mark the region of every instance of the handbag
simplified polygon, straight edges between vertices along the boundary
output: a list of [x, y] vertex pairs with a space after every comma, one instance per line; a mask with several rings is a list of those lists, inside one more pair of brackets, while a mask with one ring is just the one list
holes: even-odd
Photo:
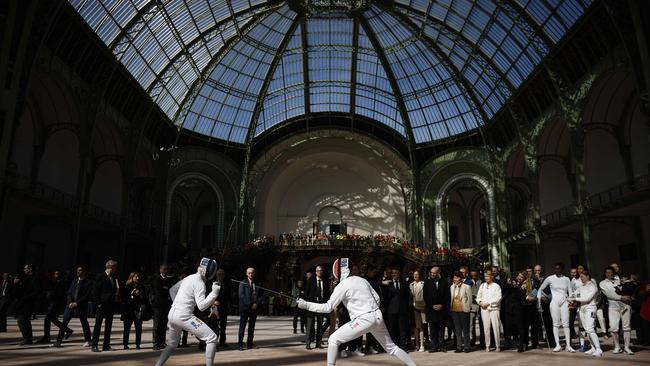
[[142, 303], [136, 311], [135, 313], [136, 319], [137, 319], [141, 321], [147, 321], [151, 319], [153, 314], [152, 315], [152, 310], [150, 305], [147, 303]]

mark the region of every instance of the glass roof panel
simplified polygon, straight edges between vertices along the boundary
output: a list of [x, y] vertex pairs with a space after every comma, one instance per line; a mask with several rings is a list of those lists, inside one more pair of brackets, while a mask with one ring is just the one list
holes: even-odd
[[[313, 112], [355, 113], [377, 121], [420, 143], [447, 138], [487, 123], [540, 64], [542, 59], [578, 20], [593, 0], [439, 0], [401, 0], [370, 2], [370, 7], [343, 13], [341, 4], [330, 9], [321, 4], [305, 14], [304, 27], [293, 24], [297, 16], [286, 0], [68, 0], [71, 4], [170, 119], [186, 128], [207, 136], [239, 143], [245, 142], [249, 128], [254, 128], [254, 136], [284, 121]], [[357, 27], [354, 17], [364, 17]], [[278, 50], [285, 39], [286, 49]], [[393, 91], [392, 77], [398, 87]], [[307, 47], [303, 51], [303, 33]]]

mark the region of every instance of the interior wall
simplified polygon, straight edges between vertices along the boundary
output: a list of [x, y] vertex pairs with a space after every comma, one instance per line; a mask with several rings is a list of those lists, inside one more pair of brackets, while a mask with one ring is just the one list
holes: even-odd
[[610, 133], [600, 129], [588, 131], [586, 135], [585, 140], [584, 172], [585, 176], [587, 193], [592, 194], [596, 194], [614, 187], [626, 181], [626, 176], [623, 159], [616, 138]]
[[544, 262], [543, 264], [544, 268], [544, 273], [552, 273], [552, 269], [556, 263], [561, 262], [565, 265], [567, 272], [571, 264], [571, 255], [579, 255], [577, 244], [574, 240], [566, 238], [551, 238], [543, 240]]
[[557, 161], [553, 160], [544, 160], [539, 169], [539, 186], [540, 208], [540, 214], [544, 215], [553, 211], [571, 204], [573, 200], [570, 184], [567, 175], [565, 167]]
[[630, 123], [630, 130], [629, 134], [630, 138], [630, 143], [633, 171], [635, 177], [644, 176], [650, 174], [650, 135], [648, 129], [648, 125], [647, 116], [643, 114], [640, 103], [636, 103], [635, 106]]
[[265, 234], [276, 235], [284, 232], [311, 233], [313, 223], [318, 220], [318, 213], [324, 206], [335, 206], [341, 211], [344, 223], [347, 224], [347, 233], [363, 235], [388, 234], [405, 237], [405, 214], [404, 199], [399, 182], [388, 167], [369, 149], [349, 140], [332, 138], [321, 140], [316, 144], [305, 143], [285, 153], [266, 174], [262, 180], [256, 199], [255, 229], [257, 234]]
[[38, 181], [59, 190], [72, 195], [76, 195], [77, 191], [79, 167], [79, 148], [78, 139], [75, 133], [69, 130], [60, 130], [51, 135], [46, 141], [44, 153], [39, 166]]
[[97, 167], [90, 193], [89, 202], [114, 213], [121, 214], [122, 206], [122, 197], [123, 185], [122, 170], [118, 162], [113, 160], [108, 160]]
[[[593, 269], [596, 275], [600, 277], [605, 267], [614, 262], [619, 263], [623, 269], [623, 273], [641, 273], [643, 266], [642, 260], [638, 254], [639, 247], [645, 244], [638, 239], [634, 233], [633, 227], [625, 223], [615, 222], [608, 222], [592, 227], [591, 251], [597, 255], [593, 255], [592, 264]], [[637, 253], [634, 260], [628, 261], [622, 261], [619, 250], [619, 246], [623, 245], [635, 242]]]

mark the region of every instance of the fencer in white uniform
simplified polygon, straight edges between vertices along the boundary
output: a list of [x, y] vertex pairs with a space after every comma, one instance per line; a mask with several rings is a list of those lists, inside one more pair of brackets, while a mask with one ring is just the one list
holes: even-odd
[[599, 291], [597, 286], [587, 271], [583, 271], [580, 275], [581, 286], [576, 287], [572, 295], [568, 300], [576, 302], [579, 305], [578, 312], [580, 323], [589, 338], [592, 347], [587, 351], [585, 353], [598, 357], [602, 357], [602, 350], [599, 343], [599, 339], [595, 329], [595, 324]]
[[205, 353], [206, 357], [206, 366], [213, 366], [216, 349], [217, 336], [208, 325], [193, 315], [194, 308], [198, 307], [200, 311], [204, 311], [214, 303], [219, 293], [220, 287], [215, 281], [212, 285], [212, 290], [206, 297], [205, 282], [214, 278], [217, 271], [217, 262], [208, 258], [202, 258], [196, 273], [183, 279], [173, 299], [173, 303], [168, 315], [168, 322], [166, 338], [167, 346], [162, 352], [156, 366], [160, 366], [164, 364], [178, 345], [183, 330], [187, 331], [206, 343]]
[[559, 331], [561, 325], [565, 336], [566, 350], [569, 352], [576, 352], [570, 345], [569, 313], [567, 297], [572, 296], [572, 290], [569, 278], [563, 275], [564, 266], [561, 262], [554, 266], [555, 274], [546, 278], [543, 282], [538, 291], [538, 308], [541, 308], [541, 299], [543, 295], [543, 291], [550, 286], [551, 294], [550, 310], [553, 323], [553, 330], [556, 346], [552, 352], [557, 352], [561, 351]]
[[601, 281], [599, 286], [603, 293], [608, 299], [608, 310], [610, 330], [614, 343], [615, 348], [612, 352], [616, 354], [622, 352], [620, 347], [618, 334], [619, 328], [619, 323], [622, 322], [624, 339], [624, 352], [630, 355], [634, 354], [630, 347], [631, 328], [630, 324], [631, 320], [631, 315], [630, 296], [621, 295], [616, 292], [620, 287], [620, 279], [615, 275], [613, 266], [605, 268], [605, 279]]
[[379, 307], [380, 297], [366, 280], [360, 277], [350, 275], [350, 262], [348, 258], [343, 258], [336, 260], [333, 266], [333, 275], [341, 281], [334, 289], [327, 303], [316, 303], [308, 302], [299, 298], [297, 302], [298, 307], [312, 312], [329, 313], [335, 309], [341, 302], [346, 307], [352, 320], [338, 328], [334, 333], [329, 336], [328, 343], [327, 366], [335, 366], [339, 346], [361, 336], [365, 333], [371, 333], [375, 338], [388, 353], [396, 357], [404, 364], [410, 366], [416, 365], [407, 353], [394, 344], [384, 323], [382, 314]]
[[[577, 269], [575, 274], [573, 268], [570, 274], [571, 280], [570, 280], [572, 292], [575, 293], [579, 288], [583, 286], [583, 283], [580, 274], [585, 271], [583, 269], [579, 271]], [[583, 323], [582, 322], [582, 318], [579, 316], [577, 316], [579, 330], [578, 334], [580, 347], [580, 352], [585, 352], [585, 347], [584, 349], [586, 335]], [[570, 327], [573, 328], [575, 324], [570, 324]]]

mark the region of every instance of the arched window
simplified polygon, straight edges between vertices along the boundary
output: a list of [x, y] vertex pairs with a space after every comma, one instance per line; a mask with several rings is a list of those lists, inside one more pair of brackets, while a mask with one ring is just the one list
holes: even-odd
[[320, 232], [327, 234], [345, 234], [345, 226], [342, 221], [342, 216], [341, 212], [337, 207], [333, 206], [325, 206], [319, 211], [318, 218], [318, 227]]

